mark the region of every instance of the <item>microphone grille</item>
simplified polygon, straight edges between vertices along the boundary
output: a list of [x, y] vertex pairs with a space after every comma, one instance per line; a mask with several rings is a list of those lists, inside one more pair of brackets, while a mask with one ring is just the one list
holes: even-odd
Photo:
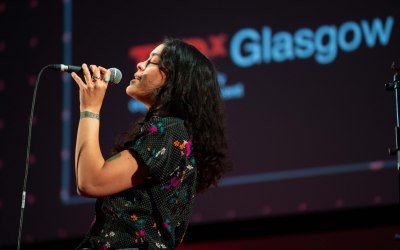
[[113, 84], [117, 84], [121, 81], [122, 77], [122, 73], [119, 69], [115, 68], [111, 68], [109, 69], [111, 73], [110, 79], [110, 83]]

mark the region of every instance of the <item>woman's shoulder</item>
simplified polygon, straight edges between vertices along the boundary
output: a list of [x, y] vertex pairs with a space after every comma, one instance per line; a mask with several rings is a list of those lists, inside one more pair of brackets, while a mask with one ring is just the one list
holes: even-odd
[[152, 116], [148, 121], [143, 124], [142, 128], [142, 132], [162, 132], [160, 133], [169, 132], [179, 131], [181, 132], [186, 131], [186, 130], [183, 119], [178, 117], [166, 117]]
[[182, 118], [176, 117], [165, 117], [153, 116], [144, 124], [148, 126], [153, 126], [155, 125], [168, 127], [175, 126], [182, 126], [184, 125], [184, 121]]

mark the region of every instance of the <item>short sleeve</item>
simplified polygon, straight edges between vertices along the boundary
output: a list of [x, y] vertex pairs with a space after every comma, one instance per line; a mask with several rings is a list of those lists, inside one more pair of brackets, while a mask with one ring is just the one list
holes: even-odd
[[128, 147], [129, 151], [135, 156], [140, 158], [140, 160], [149, 168], [149, 177], [154, 181], [161, 181], [168, 177], [180, 163], [183, 157], [191, 153], [191, 141], [184, 125], [183, 120], [176, 118], [162, 118], [156, 117], [147, 122], [143, 125], [139, 134], [135, 141]]

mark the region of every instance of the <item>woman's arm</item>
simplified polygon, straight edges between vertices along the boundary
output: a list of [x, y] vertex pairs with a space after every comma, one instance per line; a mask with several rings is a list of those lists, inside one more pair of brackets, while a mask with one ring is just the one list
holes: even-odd
[[[75, 154], [75, 169], [77, 188], [79, 194], [84, 196], [93, 197], [99, 197], [116, 193], [122, 191], [139, 184], [143, 181], [146, 175], [146, 168], [139, 165], [135, 158], [131, 155], [129, 151], [125, 150], [107, 160], [104, 159], [100, 148], [99, 139], [100, 119], [95, 116], [99, 114], [107, 87], [107, 83], [102, 80], [97, 80], [93, 81], [90, 73], [86, 65], [82, 65], [86, 84], [76, 73], [71, 74], [73, 78], [77, 83], [80, 89], [80, 104], [81, 116], [78, 127]], [[93, 75], [100, 76], [101, 73], [104, 78], [109, 77], [110, 72], [104, 68], [91, 65]]]

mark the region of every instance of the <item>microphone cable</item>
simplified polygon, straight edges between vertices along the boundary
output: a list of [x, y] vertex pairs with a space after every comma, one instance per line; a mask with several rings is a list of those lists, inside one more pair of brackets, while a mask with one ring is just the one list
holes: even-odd
[[17, 250], [20, 250], [21, 241], [21, 237], [23, 221], [24, 212], [25, 208], [26, 192], [27, 180], [29, 167], [30, 149], [31, 140], [32, 128], [33, 119], [36, 100], [37, 91], [40, 79], [41, 76], [44, 70], [50, 67], [50, 65], [47, 65], [41, 69], [36, 80], [33, 96], [29, 124], [29, 128], [28, 137], [27, 148], [26, 161], [24, 179], [22, 194], [22, 197], [21, 208], [19, 226], [18, 241]]

